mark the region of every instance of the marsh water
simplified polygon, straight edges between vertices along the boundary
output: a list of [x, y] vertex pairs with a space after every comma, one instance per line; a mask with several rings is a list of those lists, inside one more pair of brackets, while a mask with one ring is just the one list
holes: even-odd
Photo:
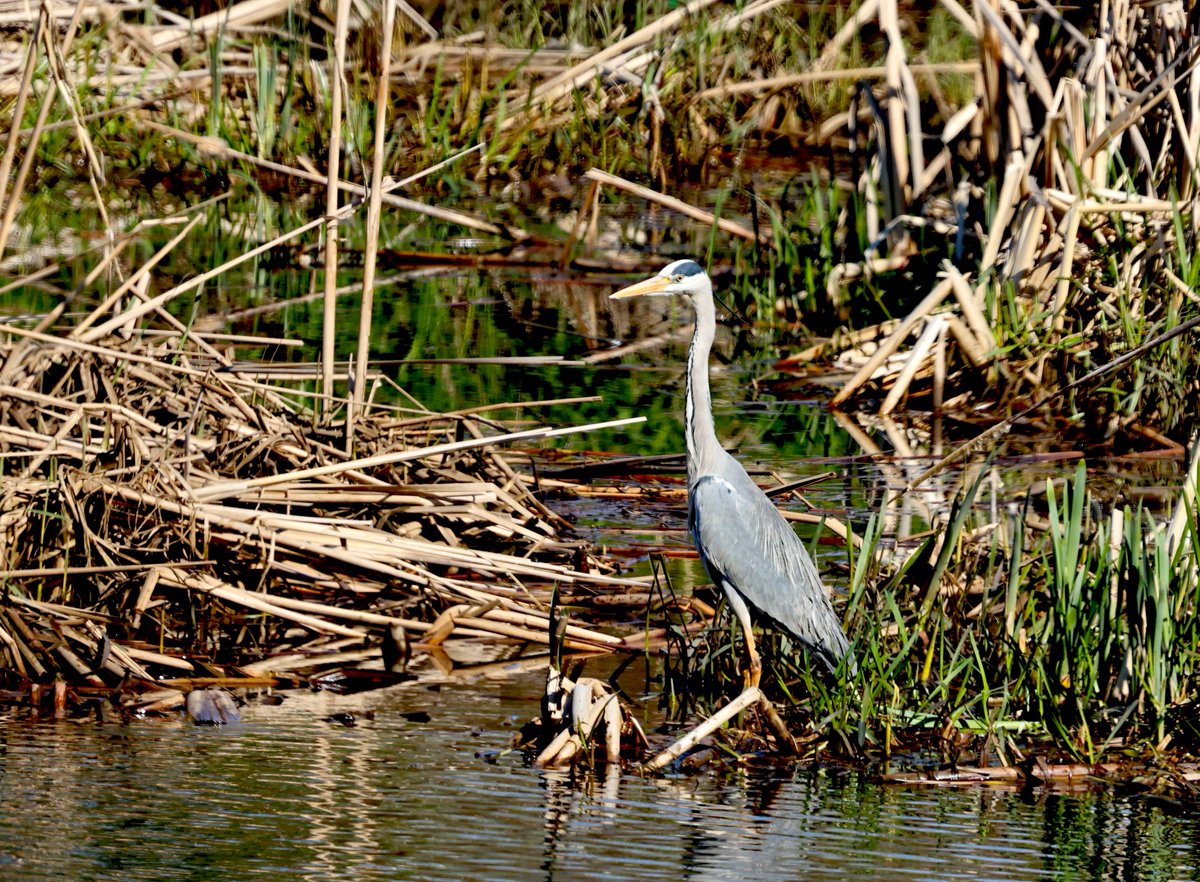
[[[221, 728], [197, 728], [179, 718], [109, 723], [0, 717], [0, 879], [844, 879], [1200, 879], [1200, 818], [1163, 801], [1099, 789], [1066, 792], [882, 787], [867, 773], [735, 764], [693, 775], [650, 780], [626, 773], [572, 774], [534, 770], [520, 753], [506, 750], [514, 730], [537, 713], [544, 674], [537, 669], [452, 680], [418, 659], [415, 682], [353, 697], [291, 692], [279, 707], [249, 703], [241, 722]], [[373, 355], [385, 378], [376, 399], [395, 408], [420, 404], [438, 410], [593, 396], [599, 399], [496, 413], [497, 417], [561, 426], [635, 415], [648, 417], [643, 425], [556, 440], [554, 453], [678, 454], [682, 449], [680, 416], [684, 338], [608, 364], [577, 361], [613, 341], [635, 341], [657, 327], [679, 330], [688, 319], [665, 304], [613, 323], [605, 298], [610, 280], [516, 277], [510, 274], [457, 271], [406, 275], [377, 309]], [[815, 402], [820, 390], [804, 385], [785, 394], [770, 384], [772, 352], [752, 348], [714, 380], [718, 429], [747, 464], [788, 478], [833, 473], [808, 494], [820, 511], [861, 524], [899, 473], [938, 451], [940, 428], [920, 419], [846, 425]], [[317, 347], [315, 303], [300, 296], [306, 284], [280, 273], [272, 291], [214, 292], [196, 313], [233, 315], [232, 330], [296, 337], [305, 345], [269, 357], [311, 362]], [[655, 542], [686, 548], [681, 509], [583, 501], [562, 504], [583, 536], [632, 549], [630, 568], [646, 566], [636, 553], [638, 531], [653, 532]], [[1123, 461], [1094, 464], [1110, 481], [1114, 499], [1159, 499], [1173, 481], [1173, 470]], [[1022, 491], [1070, 468], [1075, 455], [1035, 439], [1008, 451]], [[562, 355], [559, 364], [445, 363], [448, 358], [505, 358]], [[293, 305], [256, 312], [245, 306], [294, 296]], [[844, 559], [845, 550], [821, 546], [823, 569]], [[694, 562], [678, 561], [680, 579], [698, 578]], [[349, 302], [340, 320], [348, 330], [358, 315]], [[865, 437], [886, 455], [863, 459]], [[37, 311], [36, 301], [0, 307]], [[991, 504], [1005, 504], [1002, 485]]]
[[[18, 880], [394, 879], [615, 880], [735, 879], [1162, 880], [1200, 879], [1200, 817], [1175, 814], [1170, 803], [1100, 791], [885, 788], [854, 772], [753, 767], [658, 779], [534, 770], [516, 753], [504, 752], [514, 728], [536, 707], [540, 677], [528, 673], [495, 681], [406, 685], [368, 696], [293, 693], [281, 706], [247, 706], [244, 721], [221, 728], [201, 728], [173, 719], [110, 724], [0, 721], [0, 878]], [[347, 711], [358, 716], [354, 727], [324, 719]]]

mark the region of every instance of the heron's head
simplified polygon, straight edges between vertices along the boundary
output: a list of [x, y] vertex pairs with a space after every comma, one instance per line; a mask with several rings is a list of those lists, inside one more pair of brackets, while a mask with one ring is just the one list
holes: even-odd
[[706, 289], [711, 293], [711, 281], [702, 268], [693, 260], [685, 259], [670, 263], [653, 277], [619, 290], [610, 295], [611, 299], [621, 299], [643, 296], [694, 295]]

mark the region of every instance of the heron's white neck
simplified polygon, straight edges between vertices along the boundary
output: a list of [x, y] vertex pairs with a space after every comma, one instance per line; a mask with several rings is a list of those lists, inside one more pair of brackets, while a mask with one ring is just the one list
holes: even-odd
[[685, 412], [685, 432], [687, 447], [687, 466], [689, 487], [701, 475], [713, 472], [716, 468], [721, 447], [716, 435], [713, 421], [709, 380], [709, 358], [715, 334], [715, 309], [711, 286], [706, 286], [691, 296], [695, 314], [695, 327], [689, 350], [687, 365]]

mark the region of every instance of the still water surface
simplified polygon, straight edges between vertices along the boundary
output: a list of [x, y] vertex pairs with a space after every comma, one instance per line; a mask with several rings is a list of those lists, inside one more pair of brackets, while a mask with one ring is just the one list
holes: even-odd
[[[249, 705], [243, 722], [215, 730], [161, 719], [121, 724], [0, 722], [0, 878], [16, 880], [561, 879], [898, 879], [1200, 879], [1200, 817], [1172, 815], [1150, 800], [1099, 792], [1017, 794], [1009, 790], [884, 788], [857, 774], [757, 768], [648, 781], [626, 773], [572, 783], [567, 773], [535, 771], [516, 753], [503, 753], [514, 728], [535, 709], [540, 676], [527, 673], [500, 683], [448, 684], [434, 692], [425, 680], [364, 697], [296, 694], [277, 707]], [[361, 715], [353, 728], [322, 719], [341, 710]], [[402, 714], [427, 710], [428, 722], [410, 722]]]

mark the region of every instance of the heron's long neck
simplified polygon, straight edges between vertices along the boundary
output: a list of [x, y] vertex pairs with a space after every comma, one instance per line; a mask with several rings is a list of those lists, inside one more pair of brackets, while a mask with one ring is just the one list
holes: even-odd
[[716, 436], [712, 415], [709, 379], [709, 357], [715, 333], [715, 308], [711, 291], [700, 291], [692, 297], [695, 314], [695, 328], [690, 346], [687, 363], [685, 414], [685, 429], [689, 486], [701, 475], [713, 470], [717, 461], [717, 455], [722, 449]]

